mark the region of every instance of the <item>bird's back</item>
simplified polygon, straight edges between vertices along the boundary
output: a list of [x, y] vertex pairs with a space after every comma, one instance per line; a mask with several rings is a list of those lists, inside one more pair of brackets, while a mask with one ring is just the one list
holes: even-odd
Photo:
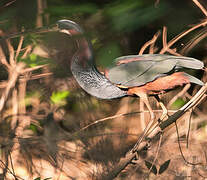
[[[113, 83], [125, 87], [132, 87], [141, 86], [153, 81], [161, 77], [168, 76], [178, 71], [184, 71], [184, 69], [204, 69], [204, 63], [196, 59], [188, 57], [183, 57], [167, 55], [155, 54], [148, 54], [144, 55], [139, 56], [139, 55], [126, 56], [118, 58], [115, 61], [116, 65], [107, 71], [107, 78]], [[203, 86], [203, 82], [196, 78], [186, 73], [185, 72], [185, 76], [187, 76], [190, 82], [198, 84]]]

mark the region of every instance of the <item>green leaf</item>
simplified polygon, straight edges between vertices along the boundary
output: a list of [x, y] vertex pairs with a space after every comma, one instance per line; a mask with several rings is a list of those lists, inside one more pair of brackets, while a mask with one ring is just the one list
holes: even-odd
[[37, 126], [33, 124], [30, 124], [29, 129], [30, 129], [34, 132], [36, 133], [37, 131]]
[[37, 60], [37, 55], [35, 54], [30, 54], [29, 56], [31, 61], [33, 61], [33, 62]]
[[170, 163], [170, 160], [165, 161], [162, 165], [161, 165], [159, 170], [159, 174], [162, 174], [168, 167]]
[[186, 102], [181, 98], [178, 98], [171, 106], [172, 109], [178, 109], [183, 106]]
[[70, 92], [68, 91], [59, 91], [57, 92], [53, 92], [50, 98], [50, 99], [52, 102], [53, 103], [57, 105], [65, 105], [66, 103], [66, 98], [69, 96]]
[[153, 167], [151, 162], [145, 160], [145, 164], [148, 169], [150, 169], [151, 167], [152, 166], [151, 173], [152, 171], [156, 176], [157, 172], [157, 169], [155, 165], [153, 165]]
[[27, 57], [23, 59], [21, 58], [20, 58], [17, 60], [25, 63], [30, 67], [34, 67], [40, 65], [44, 65], [52, 62], [51, 61], [49, 58], [45, 58], [40, 56], [36, 54], [32, 54], [34, 53], [31, 54]]

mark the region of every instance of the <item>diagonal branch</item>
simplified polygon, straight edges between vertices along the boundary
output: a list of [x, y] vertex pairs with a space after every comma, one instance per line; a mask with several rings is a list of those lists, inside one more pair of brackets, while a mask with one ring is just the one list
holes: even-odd
[[[205, 94], [207, 90], [207, 83], [205, 83], [205, 84], [197, 93], [192, 99], [177, 111], [165, 121], [164, 121], [156, 128], [152, 131], [151, 132], [148, 136], [152, 141], [152, 142], [157, 140], [164, 130], [172, 124], [176, 122], [182, 115], [190, 109], [195, 107]], [[147, 149], [148, 145], [148, 143], [146, 142], [142, 142], [138, 147], [138, 148], [136, 152], [129, 151], [124, 158], [120, 159], [119, 163], [109, 172], [106, 174], [104, 174], [99, 178], [104, 180], [107, 179], [113, 179], [118, 176], [118, 175], [121, 171], [127, 167], [127, 165], [131, 163], [131, 161], [137, 157], [137, 152], [139, 152], [143, 150], [143, 149]], [[137, 163], [139, 163], [138, 160]]]
[[204, 14], [206, 17], [207, 15], [207, 10], [200, 4], [201, 3], [197, 1], [199, 0], [192, 0], [200, 9]]

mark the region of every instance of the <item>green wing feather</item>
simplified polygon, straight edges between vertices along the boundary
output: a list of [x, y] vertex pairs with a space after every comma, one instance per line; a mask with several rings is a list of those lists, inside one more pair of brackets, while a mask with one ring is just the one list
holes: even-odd
[[[167, 55], [155, 54], [148, 54], [146, 55], [136, 55], [126, 56], [115, 59], [115, 63], [120, 65], [118, 65], [113, 67], [108, 70], [108, 79], [113, 83], [121, 85], [128, 87], [140, 86], [152, 81], [159, 77], [168, 75], [183, 68], [198, 69], [202, 69], [204, 66], [203, 62], [200, 61], [196, 59], [188, 57], [183, 57]], [[201, 85], [201, 81], [196, 78], [192, 76], [191, 75], [190, 81], [192, 78], [192, 82]]]

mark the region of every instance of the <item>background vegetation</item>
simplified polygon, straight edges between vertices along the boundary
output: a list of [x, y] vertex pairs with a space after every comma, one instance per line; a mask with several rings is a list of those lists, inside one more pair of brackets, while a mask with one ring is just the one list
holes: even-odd
[[[70, 71], [70, 61], [76, 49], [73, 39], [67, 37], [63, 34], [52, 32], [39, 33], [42, 27], [48, 26], [52, 28], [59, 19], [70, 19], [81, 25], [92, 42], [97, 66], [101, 72], [113, 63], [114, 58], [124, 55], [143, 53], [165, 53], [189, 56], [199, 59], [206, 63], [207, 34], [206, 23], [206, 5], [204, 1], [186, 0], [179, 1], [173, 0], [116, 0], [112, 1], [106, 0], [81, 0], [77, 1], [61, 0], [1, 0], [0, 5], [0, 80], [0, 142], [1, 146], [0, 153], [0, 179], [43, 179], [47, 178], [56, 179], [99, 179], [111, 171], [125, 154], [134, 144], [146, 125], [149, 118], [148, 112], [144, 111], [143, 104], [135, 98], [127, 98], [110, 101], [103, 101], [90, 96], [81, 89], [73, 78]], [[129, 165], [124, 170], [119, 172], [117, 179], [142, 179], [147, 176], [153, 179], [168, 177], [172, 179], [189, 177], [198, 178], [207, 177], [206, 166], [206, 103], [204, 97], [199, 105], [180, 119], [178, 123], [181, 145], [186, 161], [181, 156], [175, 128], [170, 128], [165, 132], [157, 155], [157, 145], [159, 141], [155, 142], [151, 151], [142, 153], [141, 162]], [[168, 106], [170, 114], [187, 102], [198, 91], [199, 87], [193, 85], [165, 94], [162, 98]], [[161, 113], [151, 97], [151, 103], [158, 119]], [[206, 82], [206, 75], [203, 71], [193, 74]], [[142, 46], [147, 42], [154, 38], [152, 46]], [[175, 40], [169, 48], [167, 43], [175, 37], [181, 37]], [[163, 164], [164, 170], [161, 174], [156, 173]], [[155, 156], [156, 157], [153, 168], [149, 171]], [[194, 27], [190, 33], [181, 33]], [[190, 135], [187, 133], [190, 128]], [[191, 125], [189, 129], [189, 119]]]

